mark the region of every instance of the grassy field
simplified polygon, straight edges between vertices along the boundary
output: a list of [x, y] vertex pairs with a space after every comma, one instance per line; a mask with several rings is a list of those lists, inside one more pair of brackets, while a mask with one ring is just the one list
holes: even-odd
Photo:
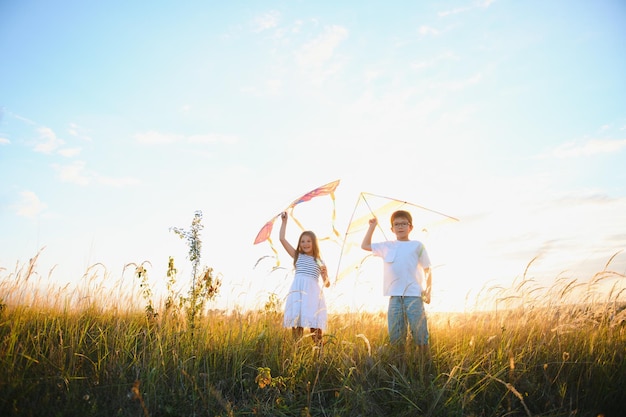
[[499, 301], [497, 311], [429, 315], [432, 362], [424, 362], [411, 350], [403, 355], [387, 346], [385, 314], [351, 313], [330, 316], [322, 350], [315, 346], [305, 332], [305, 338], [295, 342], [281, 324], [280, 304], [269, 300], [265, 310], [252, 313], [206, 311], [191, 329], [183, 316], [173, 311], [151, 316], [125, 299], [112, 300], [102, 294], [73, 294], [70, 303], [62, 291], [32, 294], [28, 288], [29, 268], [0, 279], [0, 415], [7, 416], [439, 416], [621, 416], [626, 408], [626, 314], [618, 285], [573, 305], [570, 298], [577, 288], [595, 286], [603, 281], [622, 282], [626, 276], [603, 270], [585, 285], [572, 280], [557, 280], [554, 286], [539, 296], [531, 281], [521, 280], [510, 288], [487, 289], [484, 294]]

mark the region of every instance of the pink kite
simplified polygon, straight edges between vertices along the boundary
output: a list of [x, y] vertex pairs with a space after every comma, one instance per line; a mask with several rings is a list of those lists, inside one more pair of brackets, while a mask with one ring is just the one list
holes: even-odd
[[[337, 180], [314, 189], [292, 202], [284, 211], [291, 210], [299, 203], [307, 202], [316, 197], [321, 196], [330, 195], [334, 203], [334, 193], [341, 180]], [[254, 245], [260, 243], [270, 238], [271, 233], [275, 219], [281, 214], [279, 213], [266, 223], [259, 232], [254, 242]], [[296, 221], [300, 227], [301, 226], [297, 220]]]
[[[292, 202], [284, 211], [289, 211], [292, 213], [295, 206], [303, 202], [307, 202], [316, 197], [328, 195], [330, 196], [333, 202], [333, 213], [332, 217], [333, 223], [333, 231], [337, 237], [340, 233], [334, 228], [335, 214], [334, 204], [335, 200], [334, 193], [341, 180], [337, 180], [319, 187], [305, 194]], [[280, 215], [280, 213], [265, 223], [265, 224], [258, 233], [254, 241], [255, 245], [264, 241], [268, 241], [274, 253], [279, 255], [274, 247], [270, 236], [272, 231], [274, 222]], [[301, 229], [304, 229], [298, 220], [292, 215], [293, 219]]]

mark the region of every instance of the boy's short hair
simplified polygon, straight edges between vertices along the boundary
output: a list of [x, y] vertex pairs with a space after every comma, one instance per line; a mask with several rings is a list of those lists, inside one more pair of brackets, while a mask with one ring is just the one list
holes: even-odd
[[409, 225], [412, 225], [412, 216], [408, 211], [402, 210], [398, 210], [394, 212], [393, 212], [390, 219], [391, 225], [393, 226], [394, 221], [398, 218], [404, 218], [409, 221]]

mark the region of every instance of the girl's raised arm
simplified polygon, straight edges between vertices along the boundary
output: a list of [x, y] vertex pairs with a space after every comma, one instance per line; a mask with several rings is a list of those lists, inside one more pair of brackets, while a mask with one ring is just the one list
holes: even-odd
[[282, 212], [280, 215], [282, 221], [279, 234], [281, 243], [289, 255], [294, 258], [296, 251], [291, 244], [287, 241], [285, 236], [286, 232], [287, 216], [288, 218], [287, 212]]

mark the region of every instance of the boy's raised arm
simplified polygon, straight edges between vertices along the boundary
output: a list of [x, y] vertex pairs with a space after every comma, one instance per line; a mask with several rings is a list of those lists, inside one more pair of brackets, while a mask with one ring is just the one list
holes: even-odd
[[361, 246], [361, 248], [365, 250], [370, 251], [372, 250], [371, 245], [372, 236], [377, 224], [377, 220], [375, 217], [369, 220], [369, 227], [363, 239]]

